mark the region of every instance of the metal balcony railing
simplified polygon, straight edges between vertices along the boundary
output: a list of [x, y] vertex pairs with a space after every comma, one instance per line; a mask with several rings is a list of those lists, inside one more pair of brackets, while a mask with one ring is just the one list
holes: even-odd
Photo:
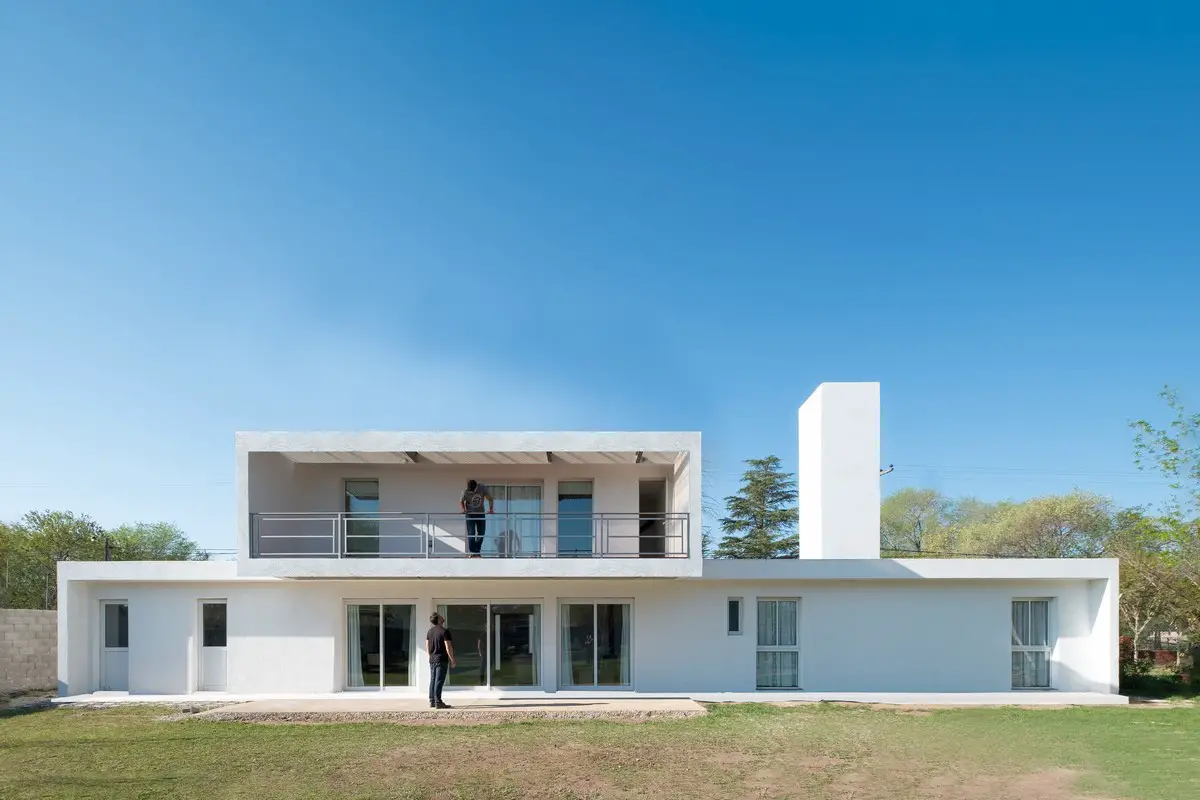
[[[251, 558], [461, 558], [469, 555], [467, 519], [462, 513], [421, 512], [335, 513], [255, 513], [251, 515]], [[642, 558], [688, 557], [691, 517], [686, 513], [603, 513], [589, 514], [515, 513], [486, 514], [481, 556], [485, 558]]]

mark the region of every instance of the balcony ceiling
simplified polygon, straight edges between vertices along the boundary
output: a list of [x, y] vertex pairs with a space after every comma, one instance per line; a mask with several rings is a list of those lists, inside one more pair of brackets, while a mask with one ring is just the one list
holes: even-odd
[[539, 452], [511, 451], [474, 452], [456, 451], [392, 451], [388, 452], [344, 451], [290, 451], [282, 454], [297, 463], [397, 464], [484, 465], [543, 465], [551, 463], [600, 465], [619, 464], [633, 465], [639, 463], [669, 465], [674, 463], [677, 453], [654, 451], [565, 451]]

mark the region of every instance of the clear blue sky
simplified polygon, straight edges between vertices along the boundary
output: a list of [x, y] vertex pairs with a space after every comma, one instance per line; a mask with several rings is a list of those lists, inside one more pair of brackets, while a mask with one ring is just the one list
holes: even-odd
[[1157, 387], [1172, 382], [1200, 406], [1197, 300], [1200, 204], [1200, 17], [1194, 3], [569, 3], [0, 2], [0, 519], [51, 506], [89, 513], [104, 523], [171, 518], [208, 547], [234, 546], [233, 432], [238, 429], [702, 429], [719, 495], [734, 489], [742, 459], [776, 453], [795, 465], [795, 409], [821, 380], [881, 380], [883, 387], [883, 461], [897, 464], [884, 489], [917, 484], [994, 499], [1090, 487], [1130, 504], [1160, 499], [1163, 485], [1133, 472], [1128, 419], [1158, 411]]

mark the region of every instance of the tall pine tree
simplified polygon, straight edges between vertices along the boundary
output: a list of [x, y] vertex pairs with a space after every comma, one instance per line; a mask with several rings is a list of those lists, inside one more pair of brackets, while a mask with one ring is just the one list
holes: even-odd
[[743, 475], [741, 487], [737, 494], [726, 498], [728, 516], [721, 519], [721, 528], [724, 536], [714, 554], [717, 558], [757, 559], [798, 557], [798, 541], [796, 530], [798, 514], [795, 475], [780, 470], [780, 459], [774, 455], [761, 459], [746, 460], [748, 468]]

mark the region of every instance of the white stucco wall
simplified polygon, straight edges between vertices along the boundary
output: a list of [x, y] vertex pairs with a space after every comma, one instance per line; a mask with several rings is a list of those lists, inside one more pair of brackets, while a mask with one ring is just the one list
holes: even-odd
[[[428, 513], [451, 515], [440, 520], [440, 525], [452, 534], [463, 534], [454, 527], [458, 523], [459, 499], [468, 479], [475, 479], [485, 484], [522, 483], [542, 486], [542, 512], [551, 514], [557, 511], [559, 482], [568, 481], [591, 481], [593, 486], [593, 508], [595, 513], [638, 513], [638, 482], [645, 479], [671, 478], [671, 467], [664, 465], [576, 465], [555, 463], [542, 466], [506, 466], [376, 465], [295, 464], [292, 473], [292, 502], [298, 505], [294, 508], [271, 507], [264, 501], [273, 501], [274, 497], [251, 496], [251, 511], [338, 512], [344, 510], [344, 481], [350, 479], [378, 479], [380, 494], [380, 510], [384, 512]], [[638, 532], [636, 520], [612, 522], [610, 544], [614, 552], [637, 552], [637, 538], [622, 538]], [[547, 546], [553, 547], [556, 530], [553, 520], [543, 522], [543, 536]]]
[[799, 511], [799, 552], [803, 559], [879, 559], [880, 457], [880, 388], [878, 383], [822, 383], [798, 410], [799, 439], [797, 484]]
[[[383, 542], [406, 554], [419, 545], [426, 514], [442, 515], [430, 519], [437, 529], [438, 548], [463, 548], [466, 526], [459, 514], [458, 500], [469, 478], [486, 484], [521, 483], [541, 486], [543, 513], [557, 512], [559, 484], [566, 481], [591, 481], [595, 514], [638, 514], [640, 481], [665, 480], [668, 511], [691, 515], [687, 523], [670, 519], [663, 528], [672, 538], [687, 534], [689, 557], [664, 564], [635, 559], [577, 559], [540, 564], [499, 564], [489, 559], [464, 566], [441, 558], [421, 565], [409, 559], [249, 559], [249, 525], [240, 526], [239, 557], [243, 575], [299, 577], [330, 576], [451, 576], [462, 569], [504, 578], [515, 568], [515, 575], [649, 576], [698, 575], [701, 567], [699, 471], [692, 469], [692, 453], [682, 454], [674, 464], [573, 464], [559, 462], [537, 465], [346, 464], [294, 463], [281, 453], [241, 453], [247, 473], [245, 497], [240, 502], [247, 518], [252, 513], [322, 512], [335, 514], [344, 510], [344, 481], [366, 479], [379, 480], [380, 512], [415, 515], [411, 518], [382, 520], [378, 525], [381, 533], [395, 537]], [[638, 554], [638, 519], [609, 518], [597, 521], [594, 547], [598, 553], [603, 539], [606, 554]], [[332, 530], [329, 519], [274, 521], [268, 519], [259, 523], [278, 536], [285, 532], [323, 537]], [[540, 521], [542, 552], [548, 556], [556, 553], [557, 525], [552, 516]], [[326, 539], [290, 540], [289, 544], [328, 548]], [[668, 554], [683, 555], [683, 539], [668, 541]], [[497, 520], [488, 520], [489, 536], [497, 536]]]
[[[1115, 692], [1116, 630], [1109, 622], [1109, 579], [1018, 581], [975, 580], [789, 581], [704, 580], [578, 581], [546, 580], [296, 581], [237, 579], [160, 583], [108, 581], [72, 584], [71, 621], [59, 650], [76, 654], [59, 660], [65, 692], [77, 693], [96, 689], [95, 658], [79, 660], [78, 652], [97, 651], [99, 600], [124, 598], [130, 602], [129, 690], [140, 693], [181, 693], [195, 690], [198, 605], [202, 599], [226, 598], [229, 610], [229, 691], [242, 693], [339, 691], [345, 684], [345, 601], [351, 599], [409, 602], [415, 606], [419, 629], [440, 600], [536, 601], [542, 605], [541, 667], [542, 689], [555, 690], [558, 678], [558, 604], [562, 598], [630, 600], [633, 605], [633, 673], [636, 692], [754, 691], [757, 598], [799, 597], [802, 689], [813, 691], [1007, 691], [1010, 686], [1010, 600], [1020, 597], [1050, 597], [1055, 635], [1053, 688], [1074, 691]], [[744, 599], [744, 634], [732, 637], [726, 633], [726, 602], [731, 596]], [[423, 692], [428, 668], [419, 658], [416, 693]], [[82, 605], [83, 632], [75, 615]]]
[[[547, 512], [557, 497], [558, 480], [596, 479], [596, 512], [637, 511], [636, 476], [671, 477], [672, 466], [656, 464], [599, 466], [556, 463], [523, 472], [518, 465], [474, 465], [460, 469], [425, 462], [403, 465], [327, 464], [335, 480], [310, 487], [308, 479], [295, 475], [311, 464], [294, 464], [284, 453], [356, 453], [369, 463], [373, 454], [416, 452], [451, 454], [512, 453], [589, 453], [636, 452], [689, 454], [699, 464], [701, 434], [693, 432], [368, 432], [263, 433], [237, 433], [235, 463], [239, 560], [249, 559], [249, 518], [252, 511], [343, 511], [341, 480], [350, 477], [377, 477], [386, 470], [395, 475], [417, 475], [411, 495], [388, 490], [381, 479], [381, 493], [408, 507], [392, 508], [385, 504], [383, 511], [423, 512], [456, 511], [458, 494], [467, 478], [493, 482], [513, 476], [543, 478], [546, 482], [544, 495]], [[673, 508], [692, 513], [696, 530], [700, 528], [699, 469], [685, 473], [696, 508]], [[699, 532], [694, 534], [696, 563], [693, 574], [699, 574]], [[637, 523], [631, 522], [616, 526], [636, 533]], [[636, 538], [623, 544], [636, 549]], [[426, 478], [436, 481], [433, 485], [420, 482]], [[454, 476], [437, 481], [434, 475]]]

